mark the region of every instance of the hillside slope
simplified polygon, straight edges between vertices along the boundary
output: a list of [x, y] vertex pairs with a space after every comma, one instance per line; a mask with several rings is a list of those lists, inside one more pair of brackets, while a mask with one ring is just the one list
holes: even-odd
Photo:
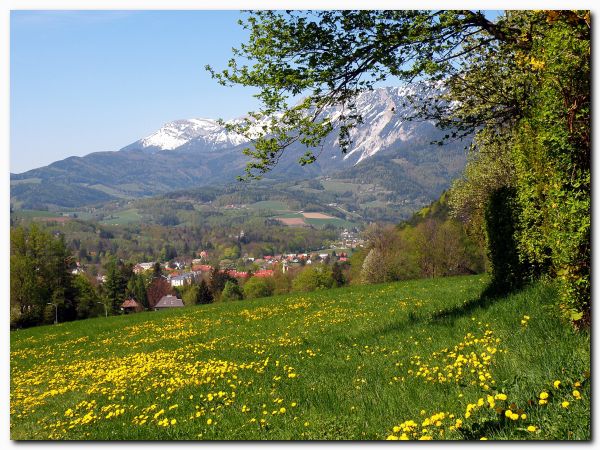
[[[11, 174], [11, 202], [23, 209], [78, 207], [121, 198], [139, 198], [194, 187], [235, 182], [237, 176], [242, 175], [249, 158], [242, 153], [243, 149], [252, 145], [249, 139], [228, 131], [213, 119], [189, 119], [170, 122], [152, 134], [133, 143], [118, 151], [97, 152], [81, 157], [72, 157], [19, 174]], [[408, 93], [414, 94], [416, 87], [388, 87], [360, 94], [357, 106], [365, 121], [352, 131], [353, 143], [346, 155], [341, 153], [335, 133], [327, 137], [320, 148], [314, 151], [320, 156], [314, 164], [302, 167], [298, 163], [298, 158], [306, 151], [305, 147], [297, 143], [289, 147], [268, 178], [289, 181], [328, 175], [343, 170], [351, 177], [354, 169], [363, 167], [361, 174], [368, 170], [370, 180], [390, 176], [382, 169], [386, 166], [395, 167], [394, 175], [399, 177], [398, 184], [410, 186], [406, 198], [412, 202], [414, 198], [434, 199], [440, 185], [444, 190], [465, 165], [464, 142], [450, 143], [441, 150], [430, 142], [439, 140], [444, 134], [431, 123], [422, 121], [407, 121], [403, 118], [414, 113], [414, 108], [405, 100]], [[340, 114], [339, 108], [332, 108], [325, 113], [332, 117]], [[380, 163], [367, 167], [363, 165], [377, 156]], [[415, 91], [422, 96], [432, 95], [429, 91]]]
[[[486, 281], [483, 277], [460, 277], [358, 287], [304, 294], [83, 321], [18, 331], [11, 334], [11, 439], [371, 439], [432, 437], [439, 439], [590, 439], [589, 334], [577, 334], [560, 322], [551, 307], [556, 292], [540, 284], [507, 298], [486, 301], [479, 298]], [[538, 404], [541, 392], [547, 392], [546, 404]], [[413, 429], [410, 421], [426, 424]]]

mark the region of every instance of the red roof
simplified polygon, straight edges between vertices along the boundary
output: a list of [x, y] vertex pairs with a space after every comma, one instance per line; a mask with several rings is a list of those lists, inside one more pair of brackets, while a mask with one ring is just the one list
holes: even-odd
[[126, 299], [121, 306], [121, 308], [137, 308], [141, 306], [133, 299]]
[[228, 274], [233, 277], [236, 278], [244, 278], [248, 277], [248, 272], [229, 271]]
[[193, 265], [192, 270], [195, 271], [200, 271], [207, 272], [212, 270], [212, 266], [208, 265]]
[[268, 277], [273, 276], [274, 272], [274, 270], [266, 269], [268, 270], [260, 270], [255, 273], [254, 276], [259, 277]]

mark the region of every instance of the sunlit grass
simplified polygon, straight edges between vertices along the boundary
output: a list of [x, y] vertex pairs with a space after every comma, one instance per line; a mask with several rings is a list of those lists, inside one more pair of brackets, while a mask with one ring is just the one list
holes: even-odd
[[[313, 293], [99, 319], [11, 332], [11, 438], [16, 439], [414, 439], [590, 439], [589, 335], [575, 332], [560, 322], [552, 305], [556, 294], [550, 286], [537, 285], [507, 298], [491, 300], [479, 298], [487, 280], [482, 277], [459, 277], [330, 290]], [[548, 392], [547, 403], [539, 404], [541, 392]]]

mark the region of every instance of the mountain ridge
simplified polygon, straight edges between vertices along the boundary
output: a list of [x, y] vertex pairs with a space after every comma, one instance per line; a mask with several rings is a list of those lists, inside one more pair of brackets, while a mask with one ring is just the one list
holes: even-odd
[[[92, 153], [82, 157], [69, 157], [46, 166], [18, 174], [11, 174], [11, 201], [21, 207], [76, 207], [119, 198], [136, 198], [156, 195], [189, 187], [233, 182], [243, 171], [249, 159], [241, 151], [251, 143], [248, 138], [229, 131], [215, 119], [204, 118], [169, 121], [156, 131], [116, 151]], [[267, 177], [275, 179], [298, 179], [322, 176], [333, 176], [337, 172], [350, 171], [377, 155], [393, 160], [410, 153], [412, 159], [419, 159], [412, 150], [416, 148], [425, 153], [438, 155], [438, 148], [430, 143], [440, 138], [442, 134], [431, 122], [402, 120], [415, 110], [408, 100], [408, 96], [429, 96], [440, 87], [401, 86], [380, 88], [362, 93], [356, 100], [356, 109], [363, 117], [363, 122], [351, 131], [352, 143], [347, 152], [342, 154], [335, 134], [325, 137], [316, 162], [300, 168], [296, 159], [307, 149], [299, 144], [294, 144], [285, 151], [278, 164]], [[451, 160], [458, 160], [461, 169], [464, 163], [463, 145], [450, 144], [444, 148]], [[441, 175], [441, 184], [447, 184], [459, 173], [454, 169]], [[339, 107], [331, 107], [324, 112], [331, 117], [341, 113]]]

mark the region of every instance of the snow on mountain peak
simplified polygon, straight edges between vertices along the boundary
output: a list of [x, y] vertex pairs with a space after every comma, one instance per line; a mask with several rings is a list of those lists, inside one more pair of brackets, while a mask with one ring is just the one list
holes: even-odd
[[201, 139], [208, 144], [212, 144], [217, 148], [230, 147], [238, 145], [246, 141], [243, 137], [234, 133], [227, 132], [224, 127], [215, 120], [202, 118], [184, 120], [177, 120], [166, 124], [154, 133], [142, 139], [138, 143], [141, 148], [157, 148], [160, 150], [174, 150], [196, 139]]
[[[352, 158], [356, 164], [383, 149], [411, 139], [418, 125], [413, 122], [408, 122], [401, 119], [415, 111], [407, 97], [424, 98], [437, 94], [441, 89], [439, 85], [406, 85], [405, 86], [385, 87], [361, 93], [355, 100], [356, 111], [363, 117], [363, 122], [351, 130], [352, 143], [344, 159]], [[196, 118], [198, 119], [178, 120], [166, 124], [154, 133], [127, 147], [147, 149], [151, 151], [161, 150], [212, 151], [232, 148], [250, 141], [247, 137], [229, 131], [214, 119]], [[334, 120], [343, 112], [340, 106], [328, 108], [324, 113]], [[260, 131], [267, 122], [262, 120], [249, 130], [250, 134]], [[236, 123], [244, 119], [240, 118], [230, 121]]]

